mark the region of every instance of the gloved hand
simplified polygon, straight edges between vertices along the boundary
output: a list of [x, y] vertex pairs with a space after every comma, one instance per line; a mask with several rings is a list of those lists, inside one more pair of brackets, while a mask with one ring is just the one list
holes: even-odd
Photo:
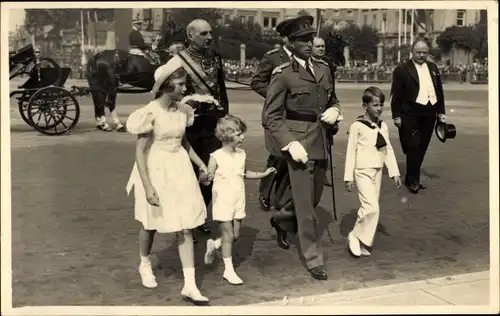
[[320, 119], [324, 122], [330, 124], [334, 124], [341, 116], [341, 114], [339, 109], [334, 107], [331, 107], [321, 114], [321, 115]]
[[293, 141], [289, 147], [288, 150], [291, 156], [294, 161], [299, 162], [306, 163], [308, 160], [308, 155], [306, 151], [301, 144], [297, 141]]
[[444, 114], [438, 114], [438, 121], [441, 123], [446, 123], [446, 115]]

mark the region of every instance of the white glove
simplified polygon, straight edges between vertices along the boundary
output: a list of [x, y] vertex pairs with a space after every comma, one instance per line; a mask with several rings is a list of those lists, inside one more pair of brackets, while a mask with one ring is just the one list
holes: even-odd
[[439, 122], [444, 123], [446, 123], [446, 115], [444, 114], [438, 114], [438, 118]]
[[297, 141], [293, 141], [290, 145], [288, 149], [288, 151], [292, 157], [293, 161], [305, 163], [308, 161], [308, 155], [306, 151], [301, 144]]
[[322, 113], [320, 119], [324, 122], [329, 124], [333, 124], [338, 120], [341, 115], [340, 110], [334, 107], [327, 109], [326, 111]]

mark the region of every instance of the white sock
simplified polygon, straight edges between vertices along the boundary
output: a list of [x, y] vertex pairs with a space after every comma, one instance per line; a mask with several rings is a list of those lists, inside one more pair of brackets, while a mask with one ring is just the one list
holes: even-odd
[[195, 278], [195, 268], [185, 268], [183, 269], [184, 281], [185, 287], [189, 288], [190, 289], [197, 289]]
[[152, 262], [150, 260], [149, 254], [148, 256], [145, 256], [141, 254], [140, 253], [141, 263], [148, 263]]
[[214, 241], [213, 246], [214, 244], [215, 249], [219, 249], [222, 245], [222, 240], [223, 239], [219, 238], [215, 240]]
[[230, 258], [223, 258], [224, 263], [225, 267], [225, 270], [229, 272], [234, 272], [233, 262], [232, 261], [232, 257], [228, 257]]

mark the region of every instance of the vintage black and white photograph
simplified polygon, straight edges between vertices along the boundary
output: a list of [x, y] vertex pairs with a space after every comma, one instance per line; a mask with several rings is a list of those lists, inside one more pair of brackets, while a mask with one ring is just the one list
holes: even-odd
[[238, 307], [232, 313], [274, 313], [298, 313], [302, 307], [317, 307], [315, 313], [371, 313], [358, 308], [377, 307], [416, 313], [419, 307], [431, 311], [498, 313], [498, 128], [498, 3], [493, 1], [345, 2], [288, 2], [164, 2], [2, 3], [2, 315], [36, 315], [36, 308], [51, 307], [43, 315], [71, 315], [72, 307], [109, 306], [131, 306], [123, 313], [146, 314], [146, 307], [204, 307], [194, 313], [215, 313], [215, 308]]

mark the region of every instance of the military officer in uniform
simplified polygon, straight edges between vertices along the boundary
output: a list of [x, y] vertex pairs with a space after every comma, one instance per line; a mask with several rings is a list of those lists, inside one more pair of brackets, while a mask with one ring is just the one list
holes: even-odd
[[291, 61], [285, 63], [274, 70], [266, 95], [262, 118], [262, 124], [266, 131], [265, 138], [266, 147], [272, 156], [283, 157], [287, 161], [295, 215], [297, 223], [297, 236], [307, 269], [313, 278], [320, 280], [327, 280], [327, 274], [325, 269], [315, 208], [319, 203], [322, 193], [327, 158], [328, 126], [335, 124], [340, 114], [340, 109], [333, 99], [333, 82], [327, 62], [311, 60], [311, 55], [314, 30], [311, 26], [314, 20], [313, 16], [301, 16], [285, 24], [283, 32], [289, 39], [289, 47], [293, 54]]
[[[277, 31], [283, 39], [283, 46], [274, 49], [266, 53], [260, 62], [251, 81], [251, 86], [253, 90], [265, 98], [268, 85], [271, 78], [271, 74], [273, 70], [280, 65], [290, 60], [292, 54], [286, 45], [286, 37], [282, 35], [283, 27], [292, 19], [288, 19], [278, 24], [276, 28]], [[270, 155], [267, 161], [267, 167], [274, 167], [278, 172], [275, 174], [265, 178], [260, 181], [259, 190], [259, 202], [262, 209], [267, 211], [271, 208], [270, 198], [272, 189], [274, 185], [283, 175], [282, 171], [286, 172], [286, 163], [283, 163], [282, 160], [277, 157]]]
[[142, 28], [142, 21], [134, 18], [133, 23], [133, 28], [129, 35], [129, 48], [130, 46], [129, 52], [130, 54], [139, 55], [144, 57], [153, 64], [155, 64], [155, 62], [148, 52], [150, 48], [145, 42], [143, 36], [141, 32]]

